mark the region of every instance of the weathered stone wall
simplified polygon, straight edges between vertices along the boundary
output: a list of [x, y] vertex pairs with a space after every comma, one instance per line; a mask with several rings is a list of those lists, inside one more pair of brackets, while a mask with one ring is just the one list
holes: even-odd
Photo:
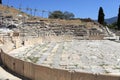
[[70, 72], [66, 70], [57, 69], [53, 68], [46, 67], [44, 66], [38, 65], [31, 63], [20, 60], [10, 56], [9, 55], [5, 53], [1, 50], [0, 55], [0, 63], [1, 61], [3, 65], [4, 65], [9, 69], [19, 74], [29, 78], [33, 80], [120, 80], [120, 76], [107, 75], [95, 74], [80, 72]]

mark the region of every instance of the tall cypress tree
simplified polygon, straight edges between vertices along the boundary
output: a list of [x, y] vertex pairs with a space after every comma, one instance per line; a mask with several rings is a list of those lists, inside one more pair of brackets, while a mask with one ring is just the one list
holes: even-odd
[[0, 4], [2, 4], [2, 0], [0, 0]]
[[119, 5], [119, 10], [118, 14], [117, 25], [118, 30], [120, 30], [120, 7]]
[[103, 25], [104, 23], [104, 15], [105, 17], [104, 12], [102, 7], [99, 8], [98, 18], [98, 22]]

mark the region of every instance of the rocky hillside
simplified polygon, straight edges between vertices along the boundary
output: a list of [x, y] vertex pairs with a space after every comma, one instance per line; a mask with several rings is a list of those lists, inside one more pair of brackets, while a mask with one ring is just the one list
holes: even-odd
[[108, 23], [106, 24], [113, 24], [111, 23], [117, 22], [117, 17], [113, 17], [111, 18], [106, 19], [104, 20]]
[[76, 37], [81, 37], [87, 39], [91, 36], [92, 37], [96, 36], [97, 38], [103, 36], [105, 34], [105, 30], [104, 27], [96, 22], [92, 21], [93, 20], [83, 19], [66, 20], [56, 19], [47, 19], [38, 17], [28, 16], [26, 15], [28, 14], [22, 13], [18, 10], [14, 8], [10, 7], [8, 7], [0, 5], [0, 11], [2, 12], [0, 16], [2, 17], [2, 21], [0, 23], [1, 23], [0, 27], [3, 26], [1, 27], [6, 27], [12, 29], [16, 30], [14, 31], [19, 31], [22, 36], [24, 35], [29, 36], [36, 36], [45, 35], [43, 36], [49, 35], [53, 35], [53, 34], [57, 36], [62, 35], [72, 35]]

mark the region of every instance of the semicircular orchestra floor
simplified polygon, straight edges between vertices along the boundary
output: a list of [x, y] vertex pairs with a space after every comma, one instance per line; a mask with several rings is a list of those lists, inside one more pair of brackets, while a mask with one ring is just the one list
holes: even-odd
[[99, 73], [111, 73], [120, 74], [120, 43], [112, 42], [114, 41], [104, 40], [79, 40], [81, 41], [74, 40], [76, 41], [66, 42], [51, 42], [39, 44], [25, 46], [14, 50], [9, 53], [10, 55], [20, 59], [23, 60], [28, 61], [33, 63], [50, 67], [55, 68], [70, 70], [80, 71], [82, 72]]

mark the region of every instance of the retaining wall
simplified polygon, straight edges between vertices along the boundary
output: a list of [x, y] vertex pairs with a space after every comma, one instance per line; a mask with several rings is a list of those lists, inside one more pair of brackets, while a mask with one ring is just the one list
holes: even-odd
[[120, 80], [120, 76], [106, 75], [100, 75], [99, 73], [99, 75], [87, 73], [77, 72], [70, 72], [66, 70], [56, 69], [43, 66], [35, 64], [28, 62], [27, 62], [20, 60], [8, 55], [9, 54], [4, 53], [1, 49], [0, 56], [0, 62], [4, 65], [9, 69], [21, 75], [31, 79], [34, 80]]

